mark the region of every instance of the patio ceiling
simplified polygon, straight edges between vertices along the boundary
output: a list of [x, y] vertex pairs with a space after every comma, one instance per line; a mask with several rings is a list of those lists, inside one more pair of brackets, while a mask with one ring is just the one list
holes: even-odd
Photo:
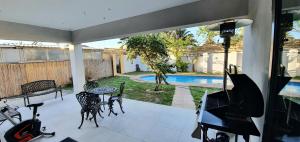
[[198, 0], [129, 0], [91, 0], [87, 1], [79, 0], [27, 0], [23, 1], [17, 0], [1, 0], [0, 11], [0, 20], [6, 21], [52, 28], [56, 29], [72, 31], [88, 27], [93, 26], [131, 17], [156, 11], [164, 9], [197, 1]]
[[122, 0], [121, 2], [118, 0], [91, 0], [87, 2], [79, 0], [45, 0], [41, 1], [33, 0], [20, 1], [16, 0], [1, 0], [0, 11], [0, 39], [21, 40], [43, 41], [54, 42], [67, 42], [80, 43], [106, 39], [125, 36], [137, 33], [148, 32], [197, 24], [201, 24], [214, 21], [231, 18], [241, 17], [245, 18], [248, 14], [248, 0], [157, 0]]
[[[81, 43], [114, 38], [118, 38], [138, 33], [153, 32], [172, 29], [180, 27], [185, 27], [206, 24], [226, 19], [235, 18], [248, 18], [248, 5], [254, 0], [150, 0], [109, 0], [92, 0], [88, 1], [76, 0], [45, 0], [41, 1], [35, 0], [28, 0], [24, 1], [14, 0], [0, 0], [0, 39], [37, 41], [56, 42]], [[284, 8], [288, 10], [292, 6], [299, 6], [300, 3], [296, 1], [289, 1], [284, 3]]]

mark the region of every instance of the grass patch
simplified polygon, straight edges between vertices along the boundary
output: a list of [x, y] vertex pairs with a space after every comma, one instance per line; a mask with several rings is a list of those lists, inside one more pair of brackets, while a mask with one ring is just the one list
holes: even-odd
[[204, 94], [207, 89], [208, 91], [208, 93], [217, 92], [215, 91], [219, 91], [222, 89], [216, 88], [206, 88], [202, 87], [190, 86], [191, 93], [193, 97], [196, 108], [199, 104], [201, 99]]
[[[110, 77], [101, 79], [98, 82], [100, 86], [108, 86], [119, 87], [120, 83], [126, 81], [124, 93], [126, 94], [125, 98], [142, 101], [149, 102], [166, 105], [171, 105], [172, 103], [173, 95], [174, 97], [175, 86], [171, 85], [161, 85], [161, 88], [162, 92], [158, 93], [154, 92], [155, 84], [153, 83], [144, 83], [136, 82], [132, 80], [128, 77], [118, 76], [114, 77]], [[149, 90], [151, 91], [146, 91]]]
[[295, 80], [300, 80], [300, 76], [296, 76], [292, 78]]
[[155, 74], [153, 72], [147, 71], [141, 71], [137, 72], [138, 71], [134, 72], [124, 73], [127, 75], [136, 75], [149, 74]]
[[62, 87], [64, 90], [73, 90], [73, 84], [71, 83], [69, 84], [67, 84]]

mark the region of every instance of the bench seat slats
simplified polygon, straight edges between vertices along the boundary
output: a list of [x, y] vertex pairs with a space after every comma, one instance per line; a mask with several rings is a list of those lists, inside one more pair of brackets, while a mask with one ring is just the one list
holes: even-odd
[[57, 88], [55, 81], [53, 80], [38, 80], [40, 81], [36, 81], [28, 83], [21, 85], [22, 95], [24, 95], [24, 101], [25, 107], [26, 105], [26, 101], [25, 99], [27, 99], [27, 103], [30, 104], [29, 99], [29, 97], [45, 95], [51, 93], [55, 92], [56, 94], [55, 99], [57, 96], [57, 92], [60, 92], [61, 96], [62, 101], [63, 100], [62, 93], [62, 89], [59, 85]]

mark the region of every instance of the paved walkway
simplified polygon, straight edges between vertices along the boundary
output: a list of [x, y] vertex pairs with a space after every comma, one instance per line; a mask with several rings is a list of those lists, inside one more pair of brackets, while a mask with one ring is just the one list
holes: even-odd
[[191, 94], [190, 90], [188, 86], [176, 86], [175, 93], [174, 98], [173, 96], [172, 106], [184, 108], [193, 109], [194, 111], [195, 107], [195, 106], [192, 95]]

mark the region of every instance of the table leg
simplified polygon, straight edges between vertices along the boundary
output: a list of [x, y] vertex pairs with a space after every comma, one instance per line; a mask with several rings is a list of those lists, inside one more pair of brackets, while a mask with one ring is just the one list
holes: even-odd
[[286, 124], [289, 125], [290, 116], [291, 110], [291, 101], [289, 99], [288, 105], [288, 109], [287, 113]]
[[104, 97], [104, 93], [103, 96], [103, 103], [102, 104], [105, 111], [105, 104], [104, 101], [105, 103]]
[[248, 135], [243, 135], [243, 137], [245, 141], [245, 142], [249, 142], [250, 136]]
[[203, 137], [201, 138], [203, 138], [202, 141], [203, 142], [207, 142], [207, 134], [208, 128], [204, 126], [202, 126]]
[[238, 142], [238, 134], [235, 134], [235, 142]]

